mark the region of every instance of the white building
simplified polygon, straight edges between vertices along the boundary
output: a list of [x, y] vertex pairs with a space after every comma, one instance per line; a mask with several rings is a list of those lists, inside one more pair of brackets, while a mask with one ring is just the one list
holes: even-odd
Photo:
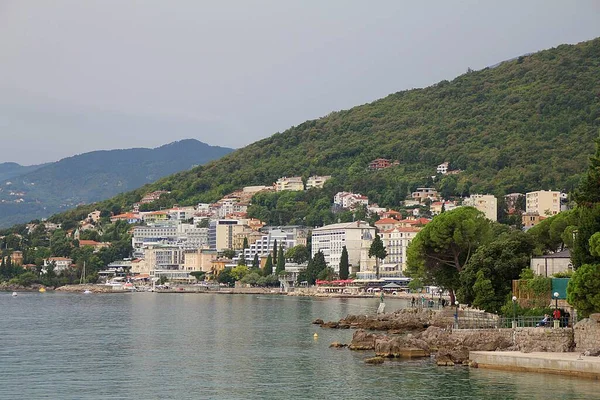
[[259, 257], [268, 256], [268, 254], [272, 253], [275, 241], [277, 241], [277, 248], [283, 246], [284, 251], [298, 245], [297, 234], [292, 230], [274, 229], [270, 229], [259, 239], [244, 250], [244, 258], [249, 264], [257, 253]]
[[540, 275], [544, 277], [548, 277], [556, 273], [561, 273], [571, 271], [573, 271], [573, 265], [571, 259], [570, 251], [567, 249], [563, 251], [551, 254], [534, 257], [531, 258], [530, 267], [536, 275]]
[[335, 205], [344, 208], [351, 209], [357, 206], [355, 205], [361, 204], [367, 206], [369, 205], [368, 197], [358, 194], [347, 192], [338, 192], [334, 197], [333, 201]]
[[526, 193], [526, 213], [536, 213], [541, 216], [550, 216], [558, 214], [561, 210], [561, 193], [558, 191], [547, 191], [544, 190], [540, 191], [530, 192]]
[[331, 176], [310, 176], [307, 181], [306, 185], [306, 189], [317, 188], [323, 188], [324, 184], [327, 180], [331, 179]]
[[485, 214], [485, 217], [493, 221], [497, 221], [497, 201], [496, 197], [492, 195], [488, 195], [474, 194], [464, 200], [463, 203], [464, 206], [470, 206], [474, 207]]
[[170, 224], [164, 223], [166, 224], [162, 224], [143, 226], [136, 226], [133, 231], [132, 240], [133, 254], [134, 258], [144, 258], [144, 247], [150, 245], [167, 242], [175, 242], [177, 239], [177, 225], [172, 223]]
[[445, 162], [437, 166], [436, 172], [439, 174], [447, 174], [449, 166], [449, 162]]
[[413, 240], [421, 229], [420, 227], [414, 227], [396, 227], [390, 230], [381, 232], [380, 236], [388, 254], [384, 261], [385, 264], [398, 264], [400, 267], [400, 271], [404, 271], [406, 268], [406, 259], [407, 249], [412, 240]]
[[43, 271], [46, 272], [49, 265], [54, 265], [53, 271], [58, 274], [69, 268], [72, 264], [72, 259], [63, 257], [51, 257], [44, 260]]
[[349, 264], [355, 267], [360, 265], [361, 253], [364, 238], [375, 238], [375, 228], [371, 226], [365, 221], [357, 221], [355, 222], [341, 223], [323, 226], [312, 231], [312, 241], [311, 258], [320, 250], [324, 255], [326, 263], [337, 272], [339, 272], [339, 265], [343, 246], [346, 246], [349, 258]]

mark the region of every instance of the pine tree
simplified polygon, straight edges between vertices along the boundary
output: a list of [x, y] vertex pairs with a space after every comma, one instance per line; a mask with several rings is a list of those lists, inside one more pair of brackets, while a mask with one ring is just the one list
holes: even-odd
[[575, 192], [573, 197], [578, 206], [589, 207], [593, 206], [595, 204], [600, 203], [600, 137], [595, 140], [596, 144], [596, 151], [594, 155], [590, 157], [587, 174], [583, 179], [577, 190]]
[[264, 276], [268, 276], [273, 274], [273, 262], [271, 254], [269, 254], [266, 261], [264, 269]]
[[277, 245], [277, 241], [275, 238], [274, 242], [272, 254], [272, 258], [273, 264], [277, 265], [277, 255], [278, 249]]
[[349, 263], [348, 254], [346, 246], [343, 246], [340, 260], [339, 269], [339, 277], [343, 280], [348, 279], [349, 273]]
[[255, 253], [252, 263], [252, 268], [255, 269], [259, 269], [260, 267], [260, 262], [259, 260], [258, 253]]
[[279, 248], [277, 256], [276, 270], [276, 274], [279, 275], [280, 272], [285, 271], [285, 259], [283, 249], [283, 245], [280, 245]]

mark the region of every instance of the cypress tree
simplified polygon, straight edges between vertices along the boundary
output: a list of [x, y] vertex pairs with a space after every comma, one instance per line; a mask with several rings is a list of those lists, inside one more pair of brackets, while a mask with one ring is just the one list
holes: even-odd
[[255, 269], [259, 269], [260, 267], [260, 263], [259, 258], [257, 253], [255, 253], [252, 263], [252, 268]]
[[273, 262], [271, 254], [269, 254], [266, 261], [264, 269], [264, 276], [268, 276], [273, 274]]
[[247, 237], [244, 237], [243, 245], [243, 249], [249, 248], [248, 239]]
[[279, 248], [277, 258], [276, 269], [276, 273], [278, 276], [280, 272], [285, 271], [285, 259], [283, 251], [283, 245], [280, 245]]
[[340, 260], [339, 269], [339, 278], [343, 280], [348, 279], [349, 273], [349, 265], [348, 254], [346, 246], [343, 246]]
[[272, 254], [272, 260], [273, 264], [277, 265], [277, 255], [278, 249], [277, 245], [277, 241], [275, 238], [274, 242]]

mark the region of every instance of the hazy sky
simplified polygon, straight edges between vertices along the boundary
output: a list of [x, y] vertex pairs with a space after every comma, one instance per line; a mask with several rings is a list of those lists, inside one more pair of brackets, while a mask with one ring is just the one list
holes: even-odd
[[425, 86], [462, 74], [469, 68], [480, 69], [506, 59], [565, 43], [575, 43], [600, 36], [600, 1], [522, 1], [435, 1], [267, 0], [261, 1], [139, 0], [0, 0], [0, 162], [15, 161], [26, 165], [49, 161], [92, 150], [137, 147], [154, 147], [183, 138], [195, 138], [213, 145], [240, 147], [313, 118], [375, 100], [396, 91]]

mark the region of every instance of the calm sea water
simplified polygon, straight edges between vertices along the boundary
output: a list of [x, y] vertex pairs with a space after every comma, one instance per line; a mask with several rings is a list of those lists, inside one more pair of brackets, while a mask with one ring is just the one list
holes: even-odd
[[[348, 314], [374, 313], [378, 304], [378, 299], [320, 299], [280, 296], [134, 293], [103, 295], [22, 293], [13, 298], [10, 293], [0, 293], [0, 399], [340, 399], [585, 399], [600, 398], [598, 382], [550, 375], [500, 372], [460, 367], [439, 368], [429, 360], [387, 362], [383, 365], [366, 365], [363, 359], [373, 354], [328, 348], [332, 341], [350, 342], [353, 330], [325, 330], [310, 324], [313, 319], [336, 320]], [[404, 306], [400, 299], [388, 299], [387, 311]]]

